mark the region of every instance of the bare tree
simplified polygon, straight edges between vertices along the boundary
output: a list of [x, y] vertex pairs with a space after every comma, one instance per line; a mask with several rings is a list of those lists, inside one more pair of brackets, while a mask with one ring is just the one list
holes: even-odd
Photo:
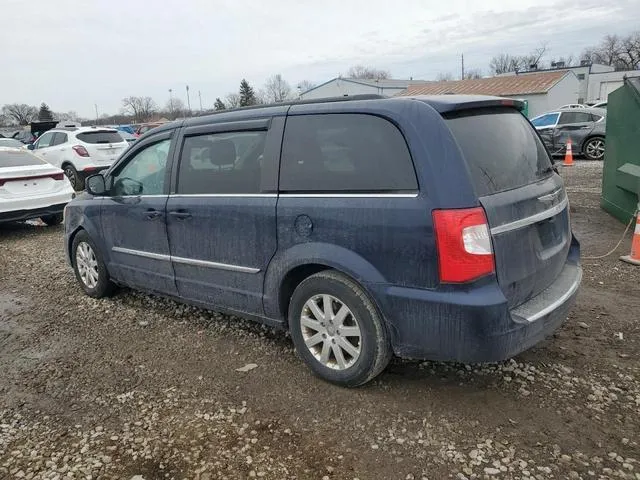
[[25, 104], [7, 104], [2, 107], [2, 114], [10, 120], [22, 126], [27, 125], [37, 117], [38, 111], [36, 107]]
[[360, 65], [355, 65], [349, 69], [347, 74], [348, 78], [361, 79], [371, 79], [375, 80], [388, 79], [392, 78], [390, 71], [386, 70], [378, 69], [373, 67]]
[[164, 112], [166, 117], [172, 120], [177, 118], [186, 116], [187, 109], [183, 101], [179, 98], [174, 97], [169, 100], [166, 105]]
[[498, 75], [519, 70], [521, 65], [520, 58], [512, 55], [503, 53], [492, 58], [489, 65], [489, 69], [494, 75]]
[[310, 90], [316, 86], [316, 84], [308, 80], [303, 80], [298, 83], [296, 87], [298, 91], [299, 95], [300, 94], [304, 93]]
[[620, 56], [628, 69], [636, 69], [640, 68], [640, 31], [637, 31], [622, 39], [622, 51]]
[[236, 93], [229, 93], [225, 98], [225, 104], [227, 108], [236, 108], [240, 106], [240, 95]]
[[275, 103], [282, 102], [290, 97], [291, 93], [291, 88], [288, 82], [287, 83], [279, 73], [269, 78], [266, 82], [264, 88], [265, 100], [268, 102], [273, 102]]
[[156, 104], [151, 97], [143, 97], [131, 96], [123, 99], [122, 102], [125, 113], [132, 116], [135, 122], [141, 122], [148, 121], [158, 109]]
[[441, 72], [436, 75], [436, 81], [440, 82], [453, 81], [454, 79], [453, 75], [449, 72], [443, 73]]
[[598, 46], [586, 48], [581, 55], [581, 59], [596, 63], [612, 66], [619, 70], [635, 69], [640, 68], [640, 31], [636, 31], [626, 36], [610, 35], [605, 36]]
[[470, 69], [465, 71], [464, 75], [464, 79], [467, 80], [474, 79], [478, 79], [482, 78], [482, 73], [480, 69]]

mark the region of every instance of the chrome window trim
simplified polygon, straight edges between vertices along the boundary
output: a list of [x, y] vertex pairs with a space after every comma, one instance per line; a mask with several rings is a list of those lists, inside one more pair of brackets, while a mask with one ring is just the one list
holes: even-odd
[[260, 272], [260, 269], [208, 261], [174, 256], [149, 252], [115, 246], [112, 247], [112, 251], [140, 257], [164, 261], [172, 261], [178, 263], [195, 266], [240, 272], [254, 274]]
[[568, 197], [565, 196], [561, 202], [554, 206], [544, 211], [531, 216], [508, 223], [495, 227], [491, 228], [491, 234], [496, 235], [519, 229], [529, 225], [534, 224], [552, 217], [563, 211], [568, 205]]
[[276, 193], [248, 194], [237, 193], [235, 194], [170, 194], [169, 196], [172, 198], [192, 198], [196, 197], [209, 198], [221, 198], [225, 197], [236, 198], [242, 197], [253, 198], [275, 198], [278, 196]]

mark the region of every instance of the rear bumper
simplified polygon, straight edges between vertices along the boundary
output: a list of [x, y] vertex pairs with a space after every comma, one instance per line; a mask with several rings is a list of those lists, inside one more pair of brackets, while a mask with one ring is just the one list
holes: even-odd
[[45, 216], [58, 214], [62, 214], [65, 206], [67, 202], [33, 209], [16, 210], [5, 212], [0, 212], [0, 223], [21, 221], [38, 218]]
[[394, 351], [399, 357], [475, 363], [505, 360], [525, 351], [553, 333], [565, 320], [575, 301], [582, 276], [582, 270], [579, 264], [579, 244], [574, 240], [569, 256], [564, 268], [552, 285], [535, 297], [517, 308], [509, 309], [505, 298], [495, 279], [484, 284], [462, 291], [458, 288], [447, 291], [420, 290], [388, 286], [369, 285], [390, 329]]

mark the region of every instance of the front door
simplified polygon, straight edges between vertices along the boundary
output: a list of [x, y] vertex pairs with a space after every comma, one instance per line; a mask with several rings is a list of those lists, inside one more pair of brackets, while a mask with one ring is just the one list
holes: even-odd
[[574, 111], [566, 111], [561, 113], [560, 118], [553, 132], [553, 143], [555, 150], [564, 153], [568, 140], [571, 139], [573, 148], [573, 153], [576, 154], [582, 141], [593, 129], [595, 124], [592, 115], [587, 112], [581, 112], [579, 108]]
[[172, 268], [166, 227], [167, 179], [168, 161], [171, 149], [171, 132], [164, 132], [146, 140], [132, 149], [107, 175], [108, 194], [104, 200], [101, 212], [102, 232], [109, 258], [108, 267], [110, 273], [115, 279], [133, 287], [148, 291], [174, 295], [177, 293]]
[[264, 274], [277, 246], [276, 239], [277, 166], [284, 119], [279, 118], [186, 128], [181, 139], [181, 152], [176, 174], [176, 192], [170, 196], [167, 205], [167, 219], [169, 242], [178, 291], [181, 297], [242, 312], [259, 315], [263, 313], [262, 300]]

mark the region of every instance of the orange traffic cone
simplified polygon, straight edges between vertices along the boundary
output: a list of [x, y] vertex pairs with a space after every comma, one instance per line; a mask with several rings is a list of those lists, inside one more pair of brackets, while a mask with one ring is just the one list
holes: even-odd
[[567, 167], [568, 166], [573, 166], [573, 165], [572, 143], [570, 137], [567, 141], [566, 147], [566, 151], [563, 166]]
[[[630, 255], [621, 257], [621, 260], [634, 265], [640, 266], [640, 212], [636, 212], [636, 224], [632, 242], [631, 253]], [[640, 204], [638, 206], [640, 209]]]

